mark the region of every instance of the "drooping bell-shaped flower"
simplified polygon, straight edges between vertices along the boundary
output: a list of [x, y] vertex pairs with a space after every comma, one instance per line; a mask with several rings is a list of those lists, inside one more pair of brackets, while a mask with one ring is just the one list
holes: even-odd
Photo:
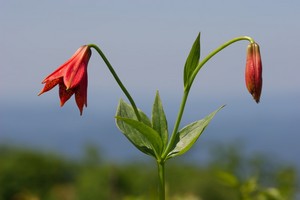
[[91, 50], [89, 46], [85, 45], [79, 48], [69, 60], [62, 65], [52, 73], [41, 82], [46, 85], [45, 86], [38, 95], [40, 95], [50, 90], [58, 84], [59, 85], [59, 89], [60, 105], [63, 106], [66, 101], [75, 93], [75, 99], [81, 115], [83, 110], [84, 105], [87, 106], [87, 84], [88, 86], [87, 69], [88, 63], [91, 56]]
[[248, 45], [247, 50], [247, 58], [246, 63], [245, 76], [246, 86], [248, 90], [253, 97], [256, 102], [258, 103], [260, 99], [262, 87], [262, 65], [260, 51], [259, 45], [257, 43], [253, 42]]

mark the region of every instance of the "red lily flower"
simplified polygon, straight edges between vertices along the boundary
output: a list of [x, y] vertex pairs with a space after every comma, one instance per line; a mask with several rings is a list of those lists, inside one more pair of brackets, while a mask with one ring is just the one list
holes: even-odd
[[259, 45], [256, 43], [251, 43], [248, 45], [247, 52], [247, 57], [245, 75], [245, 79], [247, 88], [250, 93], [253, 97], [254, 99], [257, 103], [259, 102], [262, 88], [262, 65], [260, 52]]
[[59, 89], [60, 105], [63, 106], [66, 101], [75, 93], [75, 99], [78, 107], [80, 111], [80, 115], [82, 115], [84, 105], [87, 106], [87, 87], [88, 83], [87, 76], [87, 68], [89, 60], [91, 56], [91, 50], [89, 46], [85, 45], [80, 47], [71, 58], [52, 73], [43, 80], [42, 84], [46, 84], [38, 95], [40, 95], [50, 90], [58, 84], [59, 85]]

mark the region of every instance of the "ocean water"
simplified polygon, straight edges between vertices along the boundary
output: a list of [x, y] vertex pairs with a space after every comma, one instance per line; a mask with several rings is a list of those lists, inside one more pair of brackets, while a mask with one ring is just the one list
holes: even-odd
[[[41, 103], [27, 106], [15, 104], [0, 105], [0, 144], [21, 146], [30, 148], [40, 151], [51, 151], [75, 158], [80, 158], [83, 154], [86, 145], [93, 145], [97, 147], [101, 155], [107, 159], [117, 162], [124, 162], [132, 160], [148, 159], [132, 145], [116, 127], [114, 118], [116, 101], [109, 106], [102, 106], [95, 109], [88, 108], [84, 110], [84, 115], [79, 117], [79, 112], [73, 103], [66, 104], [63, 108], [49, 103], [48, 107]], [[299, 107], [296, 97], [289, 99], [289, 102], [282, 105], [280, 100], [274, 100], [265, 102], [260, 105], [250, 104], [248, 102], [226, 105], [224, 109], [219, 112], [201, 136], [191, 151], [184, 155], [187, 159], [197, 162], [203, 162], [208, 154], [208, 150], [217, 144], [237, 145], [243, 148], [245, 152], [252, 154], [258, 153], [265, 154], [274, 159], [280, 160], [284, 163], [295, 165], [300, 169], [300, 160], [299, 156], [300, 150], [299, 144], [300, 138]], [[189, 123], [200, 119], [214, 110], [221, 105], [218, 101], [211, 102], [203, 108], [192, 106], [187, 106], [182, 120], [181, 127]], [[178, 105], [167, 105], [165, 110], [167, 114], [169, 127], [169, 132], [171, 132], [175, 118]], [[197, 104], [198, 98], [188, 103], [192, 105]], [[151, 113], [151, 109], [147, 109], [146, 114]], [[145, 101], [147, 105], [150, 101]]]

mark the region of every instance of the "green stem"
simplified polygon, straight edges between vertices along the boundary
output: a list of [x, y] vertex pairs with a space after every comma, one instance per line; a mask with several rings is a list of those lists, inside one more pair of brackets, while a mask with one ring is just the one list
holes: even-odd
[[166, 160], [165, 159], [167, 155], [171, 150], [176, 139], [177, 132], [179, 128], [179, 127], [183, 114], [186, 103], [188, 97], [189, 91], [187, 91], [185, 90], [183, 94], [181, 103], [177, 117], [170, 139], [166, 148], [162, 155], [162, 160]]
[[94, 44], [89, 44], [88, 46], [95, 49], [99, 54], [102, 58], [105, 63], [113, 76], [120, 87], [121, 89], [124, 93], [128, 99], [132, 106], [137, 117], [140, 122], [141, 120], [141, 118], [136, 105], [133, 99], [123, 84], [114, 70], [112, 66], [104, 54], [98, 46]]
[[190, 78], [189, 77], [189, 82], [184, 89], [184, 91], [180, 107], [178, 113], [176, 121], [174, 125], [173, 131], [171, 135], [170, 139], [166, 148], [162, 155], [162, 160], [165, 160], [168, 154], [172, 149], [174, 146], [174, 142], [175, 144], [176, 137], [180, 124], [183, 114], [186, 103], [189, 93], [190, 89], [195, 78], [199, 71], [205, 63], [211, 59], [212, 57], [225, 48], [230, 45], [236, 42], [243, 40], [247, 40], [252, 43], [254, 43], [254, 41], [251, 37], [245, 36], [241, 36], [228, 41], [217, 48], [208, 55], [198, 64]]
[[199, 63], [191, 76], [189, 80], [189, 84], [187, 84], [187, 88], [184, 89], [189, 91], [195, 78], [199, 71], [206, 62], [207, 62], [214, 56], [219, 52], [228, 46], [236, 42], [243, 40], [247, 40], [251, 43], [254, 43], [254, 41], [251, 37], [245, 36], [241, 36], [228, 41], [217, 48], [208, 55], [200, 62]]
[[157, 161], [158, 170], [159, 182], [159, 186], [158, 190], [159, 194], [159, 200], [165, 200], [165, 166], [163, 161]]

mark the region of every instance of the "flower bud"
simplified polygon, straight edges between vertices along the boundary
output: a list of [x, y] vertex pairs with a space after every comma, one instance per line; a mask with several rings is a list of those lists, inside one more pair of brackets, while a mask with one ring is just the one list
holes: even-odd
[[260, 52], [259, 45], [256, 43], [250, 43], [247, 48], [247, 56], [245, 74], [245, 78], [246, 86], [248, 90], [253, 97], [256, 102], [258, 103], [259, 102], [262, 88], [262, 65]]

